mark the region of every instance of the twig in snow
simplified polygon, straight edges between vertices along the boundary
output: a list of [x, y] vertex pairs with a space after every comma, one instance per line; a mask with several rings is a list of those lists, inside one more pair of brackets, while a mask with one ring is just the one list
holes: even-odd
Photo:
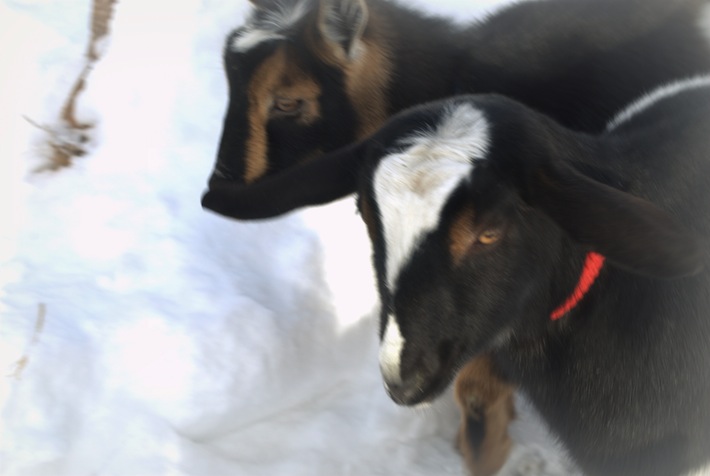
[[46, 306], [43, 302], [38, 305], [38, 311], [33, 334], [24, 354], [15, 364], [14, 371], [7, 377], [12, 378], [17, 380], [21, 380], [22, 373], [28, 365], [30, 352], [34, 346], [38, 343], [40, 335], [44, 328], [46, 317]]
[[90, 29], [91, 33], [87, 48], [85, 52], [85, 63], [69, 94], [60, 111], [58, 125], [54, 127], [40, 126], [31, 121], [29, 121], [49, 134], [48, 142], [51, 152], [48, 163], [40, 167], [35, 171], [56, 170], [71, 165], [73, 158], [82, 156], [86, 154], [85, 144], [89, 141], [88, 131], [92, 128], [93, 124], [79, 121], [76, 116], [76, 107], [78, 98], [86, 86], [88, 77], [96, 62], [100, 60], [103, 54], [101, 45], [110, 32], [110, 25], [117, 0], [93, 0]]

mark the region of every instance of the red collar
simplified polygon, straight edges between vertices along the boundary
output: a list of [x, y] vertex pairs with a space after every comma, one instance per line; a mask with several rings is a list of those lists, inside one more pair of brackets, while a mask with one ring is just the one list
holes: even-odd
[[595, 252], [589, 252], [586, 256], [585, 263], [580, 278], [574, 291], [563, 303], [552, 312], [550, 316], [551, 320], [555, 321], [561, 318], [574, 308], [583, 298], [596, 280], [605, 262], [605, 257]]

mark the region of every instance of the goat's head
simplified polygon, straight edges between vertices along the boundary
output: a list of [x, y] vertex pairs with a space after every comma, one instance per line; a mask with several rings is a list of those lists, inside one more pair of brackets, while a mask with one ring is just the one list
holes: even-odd
[[605, 150], [599, 141], [574, 134], [518, 104], [501, 97], [481, 96], [437, 103], [397, 117], [373, 138], [359, 187], [359, 205], [371, 236], [382, 305], [380, 367], [391, 397], [401, 404], [414, 404], [429, 400], [445, 389], [457, 371], [470, 357], [503, 343], [512, 335], [535, 339], [548, 329], [551, 313], [573, 290], [587, 251], [602, 253], [612, 265], [637, 274], [667, 279], [697, 273], [702, 265], [702, 251], [696, 239], [667, 213], [649, 202], [594, 180], [578, 170], [595, 165], [595, 154]]
[[213, 178], [248, 183], [347, 144], [375, 130], [386, 118], [385, 88], [389, 79], [387, 52], [372, 37], [367, 5], [363, 0], [251, 0], [253, 12], [246, 24], [229, 35], [224, 50], [224, 64], [229, 86], [230, 99], [224, 122]]
[[250, 218], [271, 216], [303, 206], [323, 203], [356, 191], [359, 207], [370, 234], [382, 307], [380, 327], [381, 346], [380, 365], [391, 397], [401, 404], [414, 404], [432, 399], [445, 389], [459, 367], [474, 355], [503, 342], [510, 335], [537, 334], [547, 329], [550, 312], [568, 296], [575, 284], [586, 252], [594, 251], [604, 255], [612, 266], [646, 276], [669, 278], [698, 273], [703, 253], [696, 239], [664, 211], [649, 202], [595, 180], [581, 171], [595, 166], [595, 155], [605, 151], [599, 140], [575, 134], [515, 102], [498, 96], [467, 96], [416, 107], [395, 116], [369, 139], [247, 187], [226, 186], [209, 198], [209, 207], [232, 216]]
[[515, 329], [517, 319], [528, 312], [527, 307], [541, 283], [531, 276], [531, 270], [545, 270], [555, 258], [549, 247], [561, 242], [562, 233], [554, 227], [545, 227], [545, 217], [525, 203], [512, 182], [498, 172], [493, 162], [497, 134], [486, 111], [471, 100], [454, 100], [427, 106], [400, 116], [382, 129], [374, 138], [360, 178], [358, 203], [372, 241], [381, 302], [380, 333], [381, 338], [380, 367], [390, 396], [400, 404], [416, 404], [433, 398], [446, 388], [458, 369], [475, 354], [489, 347]]

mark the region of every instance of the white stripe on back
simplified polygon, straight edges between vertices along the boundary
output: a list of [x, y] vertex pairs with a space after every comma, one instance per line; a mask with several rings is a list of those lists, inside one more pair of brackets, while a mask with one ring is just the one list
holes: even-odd
[[710, 74], [684, 79], [661, 86], [651, 92], [644, 95], [619, 112], [608, 124], [606, 129], [608, 133], [649, 108], [659, 101], [672, 97], [689, 90], [705, 87], [710, 87]]
[[699, 24], [701, 31], [707, 40], [710, 45], [710, 2], [708, 2], [706, 6], [702, 10], [701, 14], [699, 17]]
[[710, 476], [710, 464], [708, 464], [708, 465], [698, 470], [693, 471], [687, 474], [686, 476]]

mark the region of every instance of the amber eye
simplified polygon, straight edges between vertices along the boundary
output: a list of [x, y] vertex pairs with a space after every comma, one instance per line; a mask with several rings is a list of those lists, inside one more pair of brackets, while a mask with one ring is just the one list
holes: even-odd
[[273, 110], [278, 113], [287, 114], [292, 115], [300, 112], [303, 102], [301, 99], [297, 99], [281, 97], [274, 98]]
[[495, 243], [501, 238], [502, 234], [500, 230], [493, 229], [489, 230], [486, 230], [478, 236], [478, 242], [484, 245], [490, 245]]

